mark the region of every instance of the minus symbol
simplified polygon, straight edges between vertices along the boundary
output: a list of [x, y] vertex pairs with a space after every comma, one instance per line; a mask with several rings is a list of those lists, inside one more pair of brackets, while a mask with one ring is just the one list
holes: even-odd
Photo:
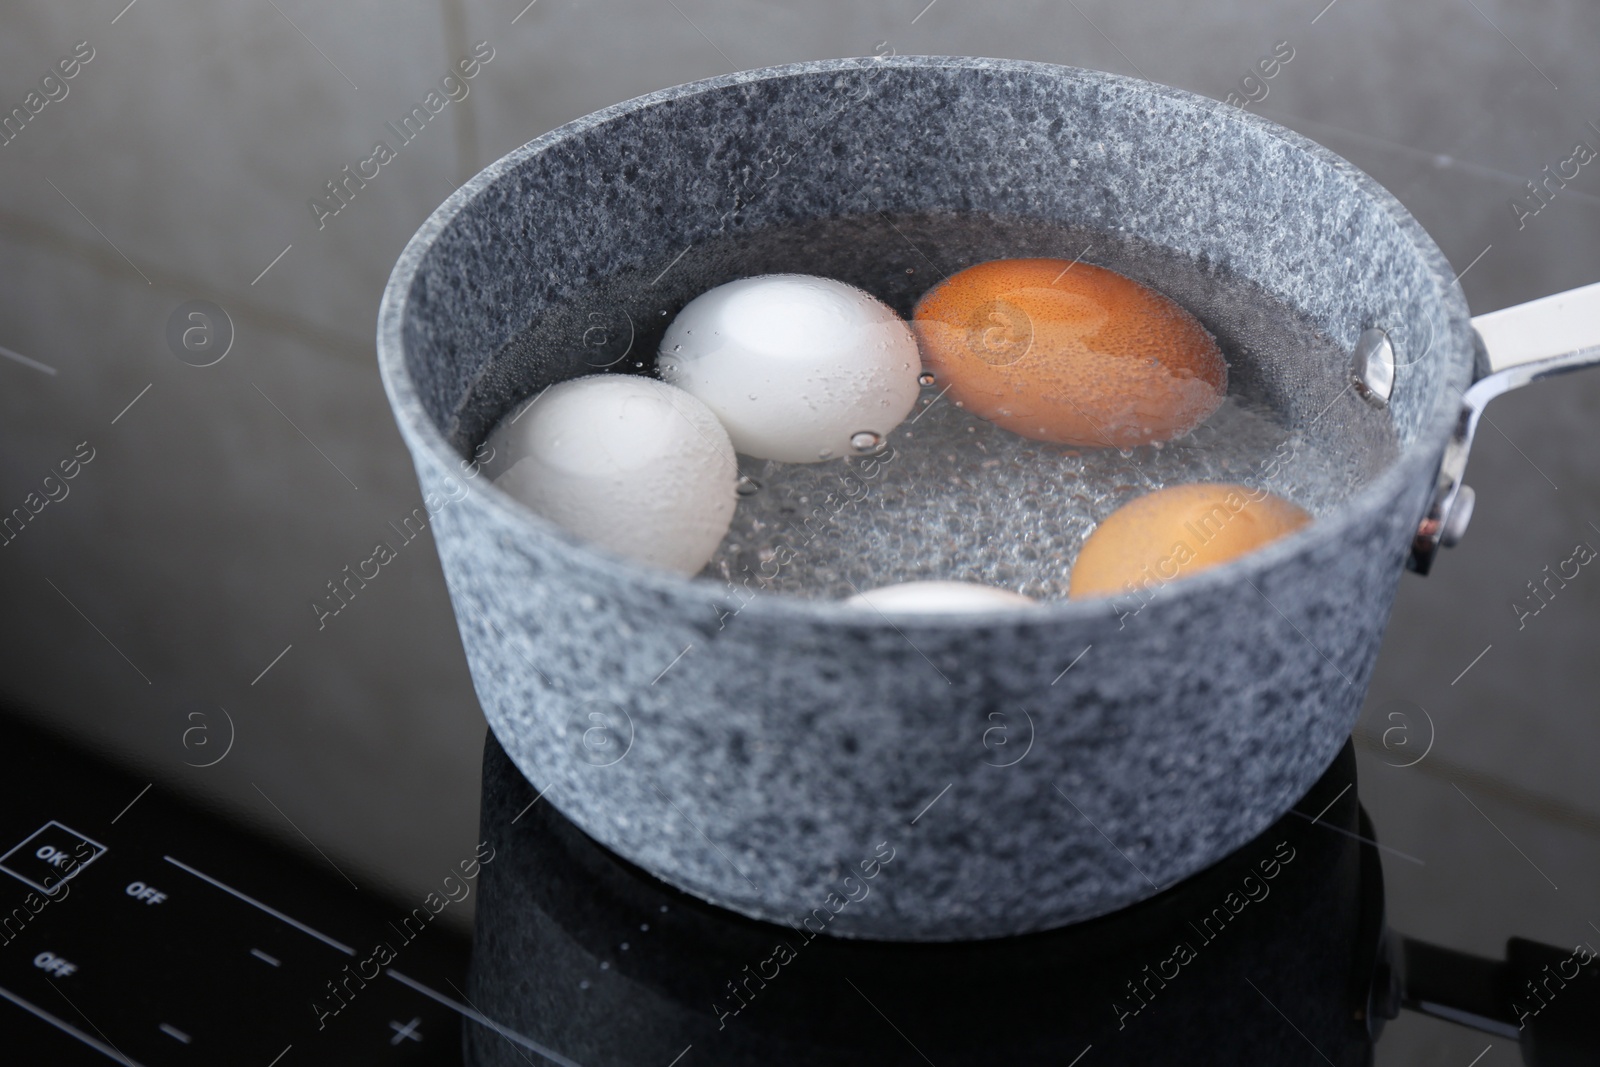
[[272, 956], [252, 947], [251, 952], [253, 956], [274, 967], [280, 967], [280, 961]]
[[184, 1044], [188, 1045], [191, 1041], [190, 1036], [166, 1023], [163, 1023], [158, 1026], [160, 1030]]

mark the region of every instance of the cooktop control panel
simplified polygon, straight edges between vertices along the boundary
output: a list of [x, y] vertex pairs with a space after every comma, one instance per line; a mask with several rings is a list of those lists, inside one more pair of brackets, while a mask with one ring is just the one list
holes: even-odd
[[464, 995], [468, 939], [444, 926], [429, 924], [371, 889], [357, 888], [330, 864], [319, 868], [234, 826], [218, 822], [143, 782], [86, 758], [11, 720], [1, 720], [8, 741], [0, 750], [0, 1063], [36, 1065], [234, 1065], [238, 1067], [302, 1067], [306, 1065], [460, 1065], [462, 1021], [476, 1015]]

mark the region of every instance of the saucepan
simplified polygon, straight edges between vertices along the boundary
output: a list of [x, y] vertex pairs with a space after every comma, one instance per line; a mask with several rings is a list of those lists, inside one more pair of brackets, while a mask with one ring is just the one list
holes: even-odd
[[[1122, 76], [1036, 63], [969, 58], [887, 57], [799, 64], [713, 78], [628, 101], [547, 133], [490, 165], [434, 211], [396, 263], [379, 311], [378, 354], [387, 393], [414, 462], [477, 694], [496, 739], [547, 802], [598, 842], [656, 877], [712, 903], [810, 935], [935, 941], [1006, 936], [1079, 922], [1153, 895], [1240, 847], [1296, 803], [1331, 763], [1355, 723], [1400, 577], [1462, 534], [1473, 500], [1462, 479], [1479, 411], [1498, 392], [1600, 360], [1600, 287], [1472, 318], [1452, 268], [1417, 222], [1371, 178], [1316, 143], [1227, 104]], [[828, 598], [753, 592], [716, 576], [678, 577], [585, 545], [497, 489], [482, 472], [487, 431], [550, 383], [600, 371], [650, 374], [664, 324], [697, 293], [738, 275], [815, 268], [801, 240], [748, 257], [695, 255], [785, 225], [917, 217], [989, 218], [995, 237], [914, 243], [941, 273], [1008, 254], [1075, 258], [1147, 279], [1171, 256], [1194, 266], [1168, 294], [1195, 314], [1230, 354], [1230, 390], [1267, 402], [1292, 435], [1280, 467], [1313, 464], [1345, 480], [1311, 524], [1249, 555], [1169, 583], [1135, 604], [1107, 596], [984, 613], [878, 616]], [[871, 248], [830, 261], [831, 272], [907, 312], [919, 281], [872, 271], [887, 259]], [[1295, 339], [1263, 337], [1265, 305], [1290, 309]]]

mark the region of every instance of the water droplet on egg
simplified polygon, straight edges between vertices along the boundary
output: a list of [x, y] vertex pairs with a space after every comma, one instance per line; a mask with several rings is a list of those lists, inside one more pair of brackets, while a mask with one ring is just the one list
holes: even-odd
[[857, 452], [866, 453], [877, 450], [882, 445], [882, 438], [879, 434], [869, 431], [863, 431], [853, 434], [850, 440], [851, 445]]
[[919, 384], [923, 386], [930, 386], [934, 384], [936, 380], [934, 373], [924, 372], [918, 376]]

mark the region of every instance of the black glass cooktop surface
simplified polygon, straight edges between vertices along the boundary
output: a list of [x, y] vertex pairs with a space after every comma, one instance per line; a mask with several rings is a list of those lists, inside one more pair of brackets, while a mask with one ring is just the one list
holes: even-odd
[[[0, 1062], [5, 1064], [535, 1064], [621, 1065], [770, 1064], [1372, 1064], [1388, 1023], [1406, 1011], [1444, 1019], [1542, 1066], [1600, 1063], [1600, 972], [1587, 941], [1568, 947], [1512, 937], [1493, 959], [1407, 936], [1387, 921], [1380, 841], [1361, 802], [1352, 743], [1291, 813], [1225, 861], [1135, 907], [1060, 931], [989, 942], [927, 946], [850, 941], [735, 916], [673, 890], [599, 847], [538, 797], [491, 738], [486, 749], [482, 842], [419, 908], [387, 905], [300, 858], [32, 730], [8, 721], [0, 765]], [[471, 896], [478, 907], [475, 946], [434, 917]]]

